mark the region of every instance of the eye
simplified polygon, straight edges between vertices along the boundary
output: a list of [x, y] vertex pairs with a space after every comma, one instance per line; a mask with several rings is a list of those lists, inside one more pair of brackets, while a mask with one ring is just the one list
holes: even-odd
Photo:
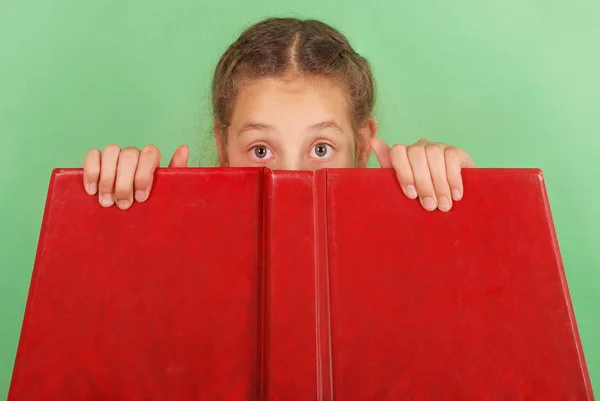
[[257, 159], [260, 160], [264, 160], [269, 159], [272, 155], [270, 150], [267, 146], [263, 145], [255, 145], [250, 151], [252, 157]]
[[325, 143], [317, 143], [313, 148], [311, 152], [311, 156], [317, 158], [324, 158], [330, 156], [332, 153], [332, 146]]

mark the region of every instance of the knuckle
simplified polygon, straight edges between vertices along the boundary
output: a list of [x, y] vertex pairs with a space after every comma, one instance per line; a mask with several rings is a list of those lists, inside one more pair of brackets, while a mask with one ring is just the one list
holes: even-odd
[[121, 149], [120, 156], [121, 158], [130, 159], [134, 159], [138, 157], [139, 153], [139, 149], [138, 149], [134, 147], [129, 147], [122, 150]]
[[160, 153], [157, 147], [153, 145], [147, 145], [143, 147], [142, 152], [146, 154], [158, 154]]
[[147, 187], [150, 183], [152, 178], [150, 172], [136, 172], [134, 179], [136, 189], [137, 188], [143, 188]]
[[103, 151], [102, 153], [110, 153], [119, 152], [121, 148], [120, 147], [119, 145], [113, 144], [109, 144], [111, 145], [106, 146]]
[[115, 187], [115, 199], [129, 199], [131, 194], [132, 194], [132, 188], [128, 185], [116, 183], [118, 184]]
[[428, 157], [437, 156], [442, 156], [444, 153], [444, 148], [442, 144], [436, 143], [428, 143], [425, 147], [425, 151]]
[[457, 148], [453, 146], [452, 146], [445, 148], [445, 156], [449, 158], [458, 158], [460, 155], [460, 150]]
[[417, 191], [418, 193], [420, 198], [425, 198], [429, 197], [435, 199], [437, 198], [435, 192], [432, 187], [426, 186], [428, 187], [420, 187], [417, 182]]
[[99, 188], [99, 193], [102, 194], [109, 194], [113, 193], [113, 186], [112, 186], [110, 181], [100, 181], [98, 188]]
[[427, 149], [429, 148], [434, 149], [438, 149], [442, 150], [447, 146], [442, 143], [436, 142], [429, 142], [423, 145]]
[[394, 158], [398, 158], [401, 157], [406, 154], [406, 149], [407, 149], [406, 145], [400, 144], [396, 144], [391, 147], [390, 152], [390, 156]]
[[423, 157], [425, 151], [423, 146], [419, 145], [413, 145], [409, 147], [408, 146], [407, 151], [408, 157], [412, 159], [419, 158]]
[[110, 174], [108, 174], [105, 172], [101, 172], [99, 183], [100, 187], [104, 189], [106, 191], [108, 187], [112, 188], [114, 184], [114, 175]]
[[395, 152], [406, 150], [407, 146], [403, 144], [396, 144], [391, 147], [391, 151], [397, 151]]
[[93, 148], [89, 150], [88, 151], [86, 154], [86, 158], [88, 158], [96, 156], [102, 153], [101, 152], [98, 148]]
[[146, 145], [141, 151], [140, 157], [141, 156], [142, 156], [147, 160], [154, 160], [156, 165], [159, 163], [161, 158], [161, 154], [159, 150], [156, 146], [150, 145]]
[[127, 150], [132, 151], [139, 151], [139, 149], [137, 147], [133, 146], [130, 146], [126, 147], [122, 149], [123, 151]]
[[89, 178], [95, 178], [99, 176], [100, 174], [100, 167], [97, 163], [93, 165], [87, 166], [84, 169], [84, 175]]

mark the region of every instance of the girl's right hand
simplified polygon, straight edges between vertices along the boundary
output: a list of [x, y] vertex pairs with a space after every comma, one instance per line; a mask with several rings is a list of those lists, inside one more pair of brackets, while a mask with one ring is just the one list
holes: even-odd
[[[85, 191], [92, 196], [98, 194], [99, 203], [106, 208], [116, 204], [122, 210], [128, 209], [134, 201], [142, 202], [147, 199], [151, 190], [155, 170], [160, 166], [161, 153], [155, 146], [148, 145], [141, 149], [130, 147], [122, 149], [117, 145], [110, 145], [101, 152], [97, 149], [92, 149], [86, 154], [83, 165], [84, 172], [83, 177]], [[182, 145], [175, 150], [168, 167], [187, 167], [189, 155], [188, 146]]]

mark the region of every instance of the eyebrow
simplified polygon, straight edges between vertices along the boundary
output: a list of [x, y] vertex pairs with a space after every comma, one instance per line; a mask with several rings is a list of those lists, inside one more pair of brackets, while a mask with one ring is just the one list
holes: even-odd
[[332, 128], [339, 132], [343, 132], [341, 128], [335, 121], [331, 120], [326, 120], [328, 121], [323, 121], [313, 125], [309, 128], [312, 130], [316, 130], [318, 131]]
[[[267, 124], [252, 122], [247, 122], [243, 124], [238, 133], [240, 135], [249, 131], [257, 130], [258, 131], [269, 131], [274, 130], [272, 126]], [[319, 131], [327, 129], [333, 129], [341, 133], [342, 131], [341, 127], [335, 121], [331, 120], [327, 120], [311, 125], [308, 129], [315, 131]]]
[[246, 132], [254, 130], [263, 131], [270, 131], [274, 128], [272, 126], [260, 123], [251, 122], [247, 122], [243, 124], [238, 133], [240, 135]]

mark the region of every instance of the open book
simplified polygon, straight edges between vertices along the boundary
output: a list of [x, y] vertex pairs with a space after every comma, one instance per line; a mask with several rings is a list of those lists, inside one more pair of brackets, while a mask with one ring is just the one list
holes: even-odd
[[10, 392], [9, 400], [55, 399], [272, 400], [526, 399], [593, 399], [541, 172], [534, 169], [464, 169], [465, 197], [447, 213], [426, 211], [403, 195], [392, 169], [331, 169], [314, 172], [240, 168], [158, 169], [151, 198], [125, 211], [101, 208], [96, 198], [85, 194], [79, 168], [53, 171]]

